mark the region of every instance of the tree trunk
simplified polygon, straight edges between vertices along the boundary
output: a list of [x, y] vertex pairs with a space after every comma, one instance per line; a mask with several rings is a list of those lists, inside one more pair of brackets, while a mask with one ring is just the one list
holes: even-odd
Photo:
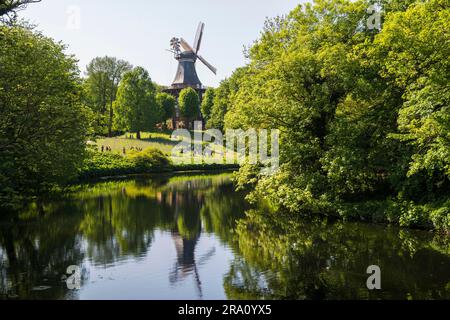
[[177, 129], [176, 119], [174, 116], [172, 119], [172, 129], [175, 130]]
[[113, 104], [116, 98], [116, 88], [115, 86], [116, 78], [114, 75], [111, 84], [110, 101], [110, 105], [109, 124], [109, 137], [113, 136], [112, 135], [113, 118], [114, 116]]
[[113, 113], [113, 103], [111, 100], [110, 104], [109, 117], [108, 130], [108, 134], [110, 138], [112, 135], [112, 129]]
[[140, 140], [141, 139], [141, 135], [140, 131], [137, 131], [137, 139]]
[[45, 210], [41, 199], [40, 198], [39, 196], [37, 200], [36, 199], [36, 204], [39, 216], [45, 216]]
[[3, 234], [4, 246], [9, 265], [11, 266], [15, 266], [17, 262], [17, 258], [14, 239], [15, 238], [12, 234], [12, 231], [8, 230], [4, 230], [6, 231]]

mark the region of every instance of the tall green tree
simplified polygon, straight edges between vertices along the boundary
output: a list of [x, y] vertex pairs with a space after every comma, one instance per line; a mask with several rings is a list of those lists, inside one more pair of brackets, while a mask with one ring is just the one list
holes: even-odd
[[140, 139], [140, 132], [148, 130], [153, 130], [157, 123], [161, 122], [162, 116], [161, 111], [156, 101], [156, 90], [147, 71], [141, 67], [135, 67], [132, 71], [126, 72], [117, 92], [117, 99], [114, 103], [114, 125], [116, 129], [123, 131], [137, 132], [137, 138]]
[[201, 111], [203, 118], [206, 122], [210, 119], [212, 110], [214, 103], [215, 92], [214, 88], [208, 88], [205, 93], [205, 94], [201, 103]]
[[214, 94], [213, 103], [211, 107], [210, 112], [207, 123], [207, 127], [222, 130], [224, 129], [225, 116], [230, 108], [232, 104], [235, 99], [235, 95], [238, 91], [240, 86], [240, 81], [244, 79], [244, 76], [247, 69], [246, 67], [242, 67], [244, 68], [239, 68], [234, 71], [231, 77], [222, 81], [217, 89], [215, 89]]
[[200, 102], [199, 97], [197, 93], [194, 89], [190, 88], [184, 88], [180, 93], [178, 101], [178, 104], [181, 116], [184, 118], [189, 127], [193, 128], [192, 123], [194, 120], [198, 119], [200, 110]]
[[84, 158], [89, 121], [87, 109], [83, 107], [80, 101], [81, 88], [77, 61], [64, 53], [65, 47], [44, 36], [38, 32], [19, 27], [8, 27], [0, 26], [0, 187], [0, 206], [16, 207], [21, 204], [21, 199], [45, 194], [54, 187], [65, 183], [76, 176]]
[[223, 96], [229, 101], [224, 121], [226, 127], [281, 129], [281, 168], [274, 176], [247, 179], [259, 172], [248, 167], [242, 168], [240, 181], [257, 181], [252, 196], [254, 200], [261, 196], [282, 209], [303, 214], [329, 214], [348, 218], [364, 216], [369, 219], [393, 222], [406, 226], [433, 227], [450, 230], [450, 213], [448, 163], [450, 149], [449, 138], [449, 94], [448, 90], [449, 56], [448, 34], [449, 8], [448, 1], [437, 0], [417, 1], [381, 0], [383, 16], [381, 30], [370, 28], [367, 22], [371, 17], [368, 7], [378, 1], [318, 0], [295, 8], [288, 16], [267, 20], [261, 37], [248, 51], [250, 62], [236, 92]]
[[85, 89], [85, 103], [95, 112], [97, 120], [97, 129], [99, 134], [105, 134], [112, 135], [113, 121], [113, 104], [116, 98], [118, 87], [124, 73], [132, 69], [132, 65], [126, 61], [111, 57], [106, 56], [104, 57], [98, 57], [92, 60], [87, 67], [87, 71], [86, 72], [87, 78], [84, 85]]
[[[161, 92], [156, 95], [156, 100], [158, 105], [161, 110], [162, 116], [162, 121], [165, 122], [171, 118], [174, 122], [176, 103], [176, 99], [172, 95], [165, 93]], [[175, 125], [173, 125], [173, 128], [175, 128]]]
[[376, 36], [373, 48], [364, 51], [370, 55], [370, 62], [379, 69], [384, 81], [396, 87], [404, 92], [403, 99], [397, 120], [399, 131], [394, 137], [411, 145], [413, 154], [410, 159], [408, 175], [412, 176], [424, 172], [431, 177], [437, 178], [438, 174], [450, 178], [450, 92], [449, 88], [450, 78], [450, 46], [449, 41], [450, 31], [450, 4], [445, 1], [436, 0], [423, 4], [417, 4], [404, 11], [390, 13], [381, 33]]

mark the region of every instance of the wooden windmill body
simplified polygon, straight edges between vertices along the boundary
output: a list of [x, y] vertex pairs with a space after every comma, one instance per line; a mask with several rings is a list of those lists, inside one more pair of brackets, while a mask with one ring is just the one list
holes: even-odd
[[[198, 94], [201, 101], [207, 88], [201, 83], [196, 70], [196, 62], [199, 60], [216, 75], [217, 69], [208, 62], [203, 57], [198, 54], [199, 52], [203, 36], [205, 25], [204, 23], [200, 22], [194, 42], [193, 46], [189, 45], [189, 43], [182, 38], [172, 38], [171, 43], [171, 51], [178, 62], [178, 67], [175, 78], [171, 86], [164, 91], [172, 95], [173, 95], [177, 100], [181, 91], [186, 88], [193, 88]], [[173, 126], [180, 127], [174, 123], [179, 123], [181, 119], [177, 108], [176, 120], [175, 118], [173, 122], [174, 122]], [[199, 120], [203, 120], [201, 116]], [[200, 110], [199, 113], [201, 115]]]

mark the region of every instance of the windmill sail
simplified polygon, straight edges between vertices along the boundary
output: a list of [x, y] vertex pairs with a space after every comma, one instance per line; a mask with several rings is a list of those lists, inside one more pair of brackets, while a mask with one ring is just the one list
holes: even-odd
[[193, 46], [194, 52], [197, 54], [199, 52], [203, 35], [205, 24], [202, 22], [200, 22], [198, 28], [194, 42], [194, 48]]
[[197, 55], [197, 58], [204, 64], [215, 74], [217, 74], [217, 69], [209, 63], [201, 56]]
[[183, 48], [185, 50], [189, 52], [193, 52], [195, 53], [194, 49], [182, 38], [180, 40], [181, 45]]

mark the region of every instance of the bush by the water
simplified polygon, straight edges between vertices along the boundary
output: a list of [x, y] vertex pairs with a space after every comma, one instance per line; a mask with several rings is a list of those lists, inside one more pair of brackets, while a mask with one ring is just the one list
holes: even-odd
[[79, 177], [81, 180], [89, 178], [92, 178], [108, 176], [115, 176], [117, 175], [133, 173], [134, 169], [134, 165], [131, 160], [116, 153], [102, 153], [94, 151], [89, 151], [88, 155], [80, 172]]
[[143, 151], [131, 153], [128, 157], [133, 163], [136, 167], [145, 171], [145, 170], [164, 169], [169, 167], [171, 163], [170, 159], [168, 158], [166, 154], [159, 150], [154, 148], [148, 148]]
[[116, 176], [132, 174], [137, 174], [154, 173], [176, 171], [215, 170], [234, 169], [238, 169], [239, 165], [213, 164], [193, 164], [173, 165], [171, 161], [166, 154], [159, 150], [154, 148], [149, 148], [139, 152], [132, 152], [125, 156], [118, 153], [106, 152], [99, 152], [90, 150], [82, 168], [79, 174], [79, 180], [83, 180], [95, 178]]
[[79, 176], [80, 179], [86, 179], [91, 178], [113, 176], [131, 174], [166, 171], [170, 169], [170, 160], [162, 151], [152, 148], [148, 148], [143, 151], [133, 153], [127, 156], [123, 156], [118, 153], [114, 153], [108, 152], [102, 153], [95, 151], [90, 151], [82, 169]]

